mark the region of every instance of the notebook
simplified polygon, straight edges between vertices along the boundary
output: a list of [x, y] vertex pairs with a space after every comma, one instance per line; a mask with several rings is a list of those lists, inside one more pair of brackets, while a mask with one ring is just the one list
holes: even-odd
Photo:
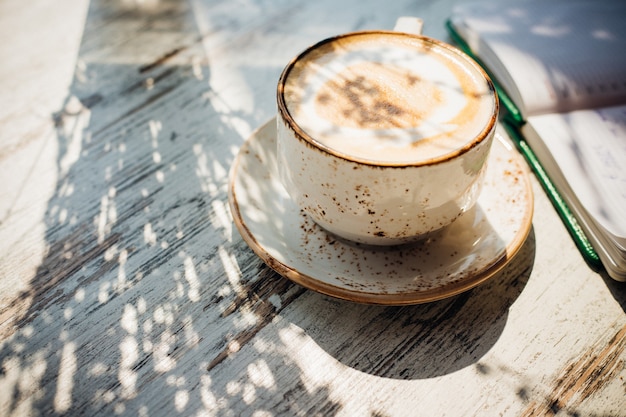
[[455, 7], [446, 25], [454, 41], [481, 64], [494, 80], [503, 108], [503, 123], [530, 164], [588, 263], [596, 269], [603, 266], [611, 278], [626, 282], [626, 3], [609, 0], [583, 1], [553, 0], [549, 2], [531, 0], [512, 3], [489, 1], [462, 4]]

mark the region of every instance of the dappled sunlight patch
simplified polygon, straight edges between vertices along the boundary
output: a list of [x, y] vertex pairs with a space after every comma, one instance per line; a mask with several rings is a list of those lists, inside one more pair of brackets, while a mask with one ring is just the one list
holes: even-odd
[[159, 373], [163, 373], [174, 370], [177, 361], [171, 357], [170, 353], [172, 346], [176, 341], [175, 337], [168, 329], [161, 334], [160, 339], [161, 340], [154, 345], [152, 352], [154, 363], [154, 370]]
[[118, 374], [119, 382], [121, 386], [121, 397], [125, 399], [133, 398], [137, 395], [136, 386], [138, 376], [134, 369], [135, 364], [139, 358], [138, 348], [138, 344], [134, 337], [129, 335], [124, 338], [120, 344], [120, 362]]
[[184, 275], [188, 285], [188, 297], [190, 301], [195, 302], [200, 301], [200, 283], [192, 258], [187, 255], [184, 260]]
[[276, 390], [276, 382], [273, 374], [270, 368], [267, 363], [264, 359], [259, 359], [254, 362], [250, 363], [247, 368], [248, 373], [248, 377], [250, 381], [254, 386], [271, 390]]
[[189, 393], [185, 390], [178, 390], [175, 394], [174, 400], [175, 408], [178, 412], [183, 412], [189, 401]]
[[136, 335], [138, 328], [138, 323], [137, 310], [130, 304], [126, 304], [120, 320], [120, 326], [127, 332], [132, 335]]
[[58, 376], [55, 396], [54, 397], [54, 410], [59, 413], [64, 413], [68, 411], [72, 404], [72, 393], [74, 386], [74, 379], [77, 368], [76, 347], [74, 342], [67, 341], [64, 345], [62, 349]]

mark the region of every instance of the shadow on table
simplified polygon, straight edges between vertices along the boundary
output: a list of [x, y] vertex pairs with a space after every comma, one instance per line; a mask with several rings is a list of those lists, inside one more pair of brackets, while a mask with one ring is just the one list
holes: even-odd
[[624, 312], [626, 312], [626, 282], [619, 282], [609, 277], [607, 273], [604, 271], [599, 274], [605, 282], [607, 287], [616, 301], [621, 307]]
[[[532, 271], [535, 255], [535, 245], [534, 232], [532, 231], [520, 251], [505, 268], [485, 283], [469, 291], [451, 298], [431, 303], [404, 307], [384, 307], [360, 305], [339, 301], [328, 300], [324, 302], [333, 305], [336, 314], [327, 316], [326, 321], [316, 324], [314, 328], [318, 330], [309, 334], [317, 343], [331, 355], [345, 365], [363, 372], [381, 377], [407, 380], [430, 378], [451, 373], [470, 366], [476, 366], [480, 369], [479, 360], [496, 342], [504, 329], [509, 309], [523, 290]], [[309, 308], [318, 308], [320, 302], [318, 298]], [[295, 323], [307, 329], [310, 323]], [[316, 316], [315, 311], [310, 311], [311, 316]]]

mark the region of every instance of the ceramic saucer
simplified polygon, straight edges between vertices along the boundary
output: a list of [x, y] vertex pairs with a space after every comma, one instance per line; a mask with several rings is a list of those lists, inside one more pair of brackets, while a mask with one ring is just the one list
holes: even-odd
[[272, 119], [255, 131], [242, 146], [231, 169], [229, 184], [229, 202], [235, 225], [248, 245], [270, 267], [283, 276], [309, 289], [339, 298], [358, 302], [391, 305], [415, 304], [446, 298], [470, 289], [490, 278], [505, 266], [523, 245], [531, 227], [533, 208], [533, 198], [528, 171], [521, 158], [506, 139], [497, 132], [490, 155], [483, 190], [474, 209], [464, 214], [451, 225], [414, 244], [391, 247], [362, 246], [336, 239], [318, 226], [292, 202], [277, 177], [276, 142], [276, 122]]

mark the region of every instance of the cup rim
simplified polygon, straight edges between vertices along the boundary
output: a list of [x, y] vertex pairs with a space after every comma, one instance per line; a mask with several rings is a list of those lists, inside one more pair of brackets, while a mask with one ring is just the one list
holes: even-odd
[[[494, 85], [491, 79], [484, 69], [471, 57], [459, 49], [447, 43], [428, 36], [390, 30], [365, 30], [363, 31], [354, 31], [329, 37], [318, 42], [308, 47], [290, 60], [283, 70], [279, 78], [277, 86], [277, 107], [279, 116], [295, 134], [297, 138], [326, 153], [344, 160], [363, 165], [386, 167], [405, 167], [433, 165], [452, 160], [474, 148], [488, 138], [495, 128], [499, 113], [499, 99]], [[284, 95], [284, 87], [289, 74], [297, 62], [313, 50], [326, 44], [340, 39], [354, 36], [371, 35], [376, 34], [416, 38], [446, 50], [457, 56], [481, 74], [487, 82], [489, 91], [494, 99], [494, 110], [484, 128], [470, 141], [460, 148], [446, 154], [420, 161], [401, 161], [403, 162], [373, 160], [359, 157], [342, 152], [328, 146], [306, 133], [293, 118], [286, 105]]]

